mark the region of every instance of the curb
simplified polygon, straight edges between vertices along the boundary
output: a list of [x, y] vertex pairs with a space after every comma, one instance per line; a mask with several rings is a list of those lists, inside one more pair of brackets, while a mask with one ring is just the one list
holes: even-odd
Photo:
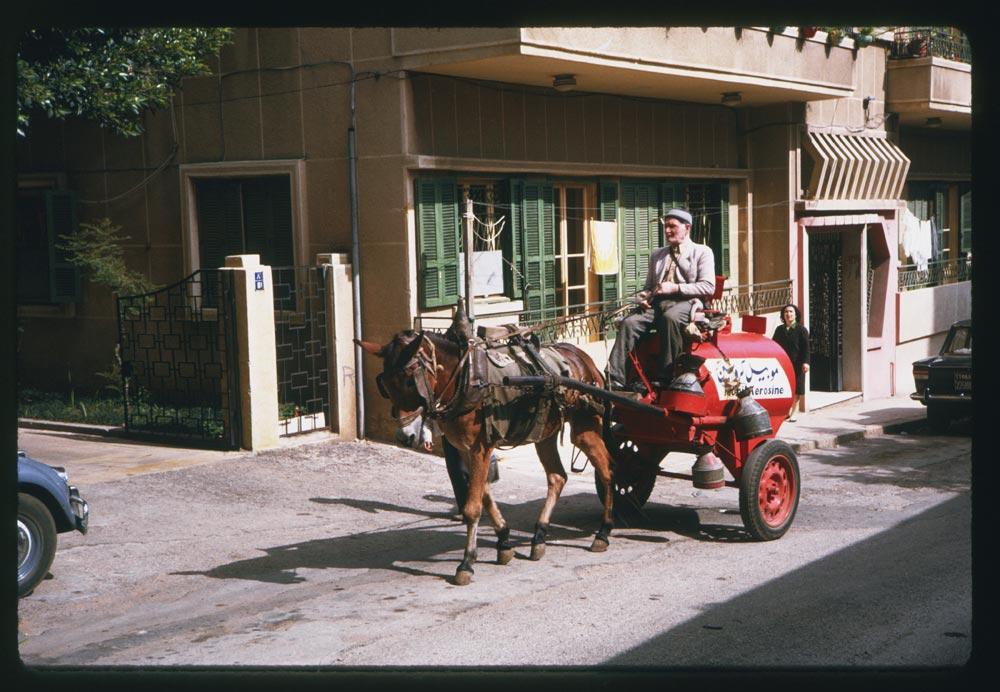
[[788, 443], [796, 453], [817, 449], [833, 448], [844, 444], [858, 441], [867, 438], [873, 438], [897, 432], [907, 426], [919, 422], [922, 418], [917, 417], [880, 425], [872, 425], [866, 426], [862, 429], [828, 434], [813, 440], [807, 440]]
[[122, 436], [125, 431], [123, 427], [117, 426], [106, 426], [73, 422], [53, 421], [37, 419], [18, 418], [17, 423], [18, 428], [41, 430], [48, 430], [64, 432], [73, 432], [106, 436]]

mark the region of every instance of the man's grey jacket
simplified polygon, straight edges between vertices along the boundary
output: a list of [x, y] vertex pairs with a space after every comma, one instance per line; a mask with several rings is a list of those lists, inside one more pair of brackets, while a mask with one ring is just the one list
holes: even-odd
[[[680, 292], [669, 297], [679, 300], [690, 298], [698, 298], [702, 299], [712, 296], [715, 290], [715, 272], [714, 253], [708, 245], [691, 242], [686, 253], [679, 257], [677, 263], [677, 280]], [[651, 254], [644, 289], [648, 293], [652, 293], [664, 271], [670, 251], [670, 245], [655, 249]]]

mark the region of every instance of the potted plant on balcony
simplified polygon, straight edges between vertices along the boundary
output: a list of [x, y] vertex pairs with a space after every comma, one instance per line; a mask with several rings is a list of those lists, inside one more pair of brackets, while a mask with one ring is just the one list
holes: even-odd
[[817, 32], [819, 27], [811, 26], [802, 26], [804, 27], [799, 27], [800, 33], [803, 38], [813, 38]]
[[872, 44], [874, 37], [875, 27], [859, 27], [854, 36], [855, 45], [858, 47], [864, 47]]
[[838, 45], [843, 39], [845, 35], [845, 30], [841, 27], [826, 27], [827, 37], [827, 41], [829, 45]]

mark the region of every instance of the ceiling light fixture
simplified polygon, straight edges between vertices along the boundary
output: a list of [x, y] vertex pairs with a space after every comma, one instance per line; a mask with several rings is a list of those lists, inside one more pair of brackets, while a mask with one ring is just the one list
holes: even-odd
[[577, 84], [574, 74], [559, 74], [554, 76], [552, 87], [559, 91], [564, 92], [572, 90]]
[[734, 92], [726, 92], [722, 93], [721, 103], [739, 103], [742, 99], [741, 92], [736, 91]]

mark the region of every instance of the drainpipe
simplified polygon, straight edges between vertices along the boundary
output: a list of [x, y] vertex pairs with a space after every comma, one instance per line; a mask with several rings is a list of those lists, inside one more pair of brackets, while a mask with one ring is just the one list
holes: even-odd
[[[362, 339], [360, 288], [360, 262], [357, 181], [357, 165], [355, 131], [355, 93], [356, 85], [353, 65], [351, 65], [351, 120], [348, 132], [348, 143], [352, 246], [352, 278], [354, 337], [358, 340]], [[365, 419], [363, 381], [363, 355], [361, 347], [355, 343], [355, 388], [357, 431], [357, 439], [365, 439]]]

